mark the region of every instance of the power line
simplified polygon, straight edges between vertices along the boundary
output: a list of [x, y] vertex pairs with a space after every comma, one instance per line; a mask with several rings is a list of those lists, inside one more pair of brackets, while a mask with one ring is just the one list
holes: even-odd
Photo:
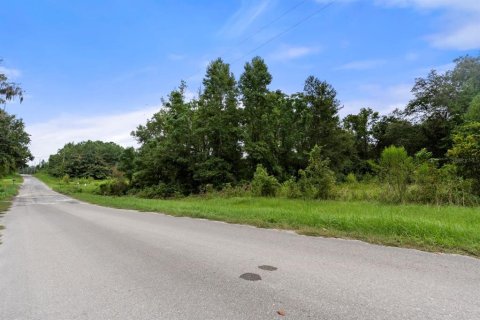
[[268, 44], [292, 30], [297, 27], [301, 24], [307, 21], [312, 18], [316, 15], [325, 10], [332, 5], [335, 1], [330, 1], [322, 7], [303, 18], [288, 28], [270, 38], [259, 45], [247, 53], [243, 55], [239, 58], [235, 60], [230, 64], [232, 64], [236, 63], [241, 60]]
[[252, 38], [257, 34], [278, 21], [291, 12], [309, 0], [303, 0], [288, 9], [276, 18], [261, 27], [254, 32], [249, 36], [244, 39], [236, 45], [240, 45], [244, 43]]

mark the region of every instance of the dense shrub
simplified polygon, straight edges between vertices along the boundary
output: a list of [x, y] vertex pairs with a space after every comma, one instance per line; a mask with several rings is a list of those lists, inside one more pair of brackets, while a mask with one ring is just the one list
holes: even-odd
[[158, 199], [161, 198], [174, 198], [181, 197], [182, 195], [177, 186], [163, 183], [159, 183], [158, 185], [147, 187], [145, 187], [138, 192], [137, 195], [142, 198]]
[[294, 178], [293, 177], [283, 182], [279, 190], [279, 194], [280, 196], [294, 199], [295, 198], [300, 198], [303, 196], [301, 192], [298, 184]]
[[315, 146], [310, 153], [308, 167], [304, 170], [299, 170], [299, 179], [298, 184], [300, 191], [305, 197], [317, 199], [326, 199], [332, 196], [334, 185], [335, 187], [335, 179], [334, 172], [329, 167], [329, 160], [323, 157], [322, 150], [319, 146]]
[[129, 185], [125, 179], [112, 179], [114, 180], [109, 180], [104, 182], [99, 185], [99, 193], [102, 195], [106, 195], [121, 196], [126, 194], [129, 189]]
[[380, 176], [386, 187], [384, 195], [384, 200], [391, 201], [404, 201], [410, 177], [413, 171], [413, 159], [409, 157], [404, 147], [391, 146], [384, 149], [381, 155], [379, 166], [379, 170]]
[[275, 196], [278, 188], [279, 188], [279, 184], [277, 180], [274, 176], [269, 175], [265, 168], [261, 165], [257, 165], [257, 166], [252, 182], [252, 194], [256, 196]]

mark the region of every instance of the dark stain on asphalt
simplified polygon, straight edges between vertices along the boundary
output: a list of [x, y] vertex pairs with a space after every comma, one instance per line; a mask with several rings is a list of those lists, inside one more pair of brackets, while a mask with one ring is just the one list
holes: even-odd
[[273, 271], [277, 270], [277, 267], [272, 266], [268, 265], [260, 265], [262, 266], [258, 266], [258, 268], [264, 270], [269, 271]]
[[240, 278], [248, 281], [257, 281], [262, 280], [261, 276], [257, 274], [253, 273], [245, 273], [241, 275], [240, 274]]

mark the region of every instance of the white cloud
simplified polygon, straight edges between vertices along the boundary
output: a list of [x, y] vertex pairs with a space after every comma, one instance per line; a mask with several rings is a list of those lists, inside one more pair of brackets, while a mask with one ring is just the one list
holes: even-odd
[[383, 65], [387, 62], [384, 60], [361, 60], [357, 61], [353, 61], [345, 64], [337, 68], [337, 70], [366, 70], [375, 68]]
[[356, 113], [362, 108], [371, 108], [383, 115], [387, 114], [398, 108], [404, 108], [405, 106], [412, 97], [411, 90], [413, 84], [403, 83], [398, 85], [385, 86], [376, 84], [364, 85], [360, 86], [358, 91], [362, 92], [363, 98], [357, 99], [345, 100], [343, 104], [344, 108], [340, 110], [340, 115], [343, 117], [349, 114]]
[[156, 112], [161, 108], [159, 106], [155, 106], [128, 112], [110, 115], [106, 115], [90, 117], [69, 114], [58, 117], [45, 122], [31, 125], [27, 125], [26, 130], [31, 136], [31, 142], [30, 149], [35, 157], [35, 162], [42, 160], [48, 160], [49, 155], [56, 153], [58, 149], [68, 142], [78, 142], [86, 140], [94, 140], [111, 141], [123, 146], [136, 146], [136, 141], [130, 136], [130, 132], [136, 128], [139, 124], [144, 124]]
[[255, 21], [259, 17], [264, 13], [269, 6], [272, 0], [263, 0], [259, 1], [251, 0], [242, 0], [239, 10], [237, 10], [222, 28], [219, 33], [231, 37], [239, 36], [245, 32]]
[[[434, 47], [446, 49], [469, 50], [480, 49], [480, 0], [370, 0], [376, 5], [388, 7], [412, 8], [424, 11], [440, 10], [443, 14], [442, 24], [442, 29], [433, 34], [426, 36], [427, 41]], [[339, 2], [344, 3], [356, 2], [354, 0], [339, 0]], [[323, 0], [315, 0], [319, 3], [325, 3], [331, 1]]]
[[272, 53], [270, 57], [272, 60], [285, 61], [299, 58], [316, 53], [317, 53], [321, 50], [317, 47], [299, 46], [282, 46], [280, 49], [273, 53]]
[[167, 55], [167, 58], [170, 60], [175, 61], [179, 61], [184, 60], [187, 56], [183, 54], [182, 54], [171, 53]]
[[0, 66], [0, 73], [6, 75], [9, 80], [13, 80], [19, 78], [21, 75], [21, 71], [17, 69], [4, 67], [5, 66]]

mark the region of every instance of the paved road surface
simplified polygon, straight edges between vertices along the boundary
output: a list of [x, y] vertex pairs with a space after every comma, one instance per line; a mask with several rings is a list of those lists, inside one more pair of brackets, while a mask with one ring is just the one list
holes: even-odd
[[[156, 319], [433, 319], [480, 319], [480, 260], [462, 256], [430, 254], [412, 250], [377, 246], [355, 241], [298, 236], [293, 233], [155, 214], [105, 208], [81, 203], [53, 192], [34, 178], [26, 177], [25, 183], [10, 212], [0, 219], [5, 226], [0, 247], [0, 319]], [[284, 317], [276, 311], [284, 311]]]

